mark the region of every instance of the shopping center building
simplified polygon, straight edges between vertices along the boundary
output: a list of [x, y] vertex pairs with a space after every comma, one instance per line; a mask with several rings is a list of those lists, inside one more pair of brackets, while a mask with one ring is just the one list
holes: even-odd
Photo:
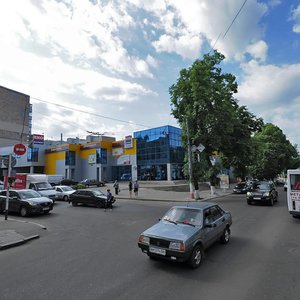
[[[31, 146], [27, 147], [26, 155], [16, 157], [13, 171], [19, 173], [44, 173], [50, 175], [57, 174], [62, 175], [66, 178], [78, 181], [88, 178], [105, 181], [120, 180], [163, 180], [170, 181], [183, 179], [183, 166], [185, 151], [182, 146], [181, 137], [181, 129], [170, 125], [159, 127], [136, 132], [131, 136], [127, 136], [122, 140], [117, 140], [113, 137], [105, 136], [88, 136], [86, 140], [72, 139], [68, 139], [67, 142], [60, 141], [56, 142], [52, 141], [45, 141], [42, 145], [39, 134], [38, 145], [33, 141]], [[0, 148], [0, 155], [4, 156], [12, 153], [13, 146]], [[7, 174], [7, 167], [3, 162], [0, 166], [0, 177]]]

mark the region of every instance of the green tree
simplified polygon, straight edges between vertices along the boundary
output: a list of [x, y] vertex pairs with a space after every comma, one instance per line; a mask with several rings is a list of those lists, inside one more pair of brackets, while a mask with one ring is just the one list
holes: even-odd
[[189, 128], [191, 143], [197, 145], [201, 143], [206, 147], [201, 157], [205, 159], [207, 163], [207, 168], [212, 170], [199, 170], [194, 174], [195, 180], [206, 173], [211, 174], [215, 172], [215, 168], [211, 165], [209, 158], [212, 155], [213, 151], [217, 151], [223, 155], [224, 163], [228, 166], [236, 166], [241, 170], [247, 155], [252, 132], [256, 131], [262, 124], [262, 119], [256, 119], [253, 115], [249, 113], [245, 107], [240, 107], [233, 96], [237, 91], [237, 85], [235, 76], [228, 73], [223, 73], [219, 65], [225, 57], [215, 50], [211, 55], [205, 54], [202, 60], [196, 60], [190, 68], [181, 70], [180, 75], [176, 83], [171, 86], [169, 90], [171, 98], [171, 103], [172, 113], [179, 122], [183, 131], [183, 140], [187, 145], [187, 124]]
[[299, 154], [296, 147], [292, 145], [283, 133], [280, 128], [272, 124], [268, 123], [263, 126], [260, 131], [255, 134], [253, 138], [253, 163], [250, 169], [251, 175], [259, 179], [273, 179], [279, 174], [286, 171], [287, 169], [296, 167], [299, 162]]

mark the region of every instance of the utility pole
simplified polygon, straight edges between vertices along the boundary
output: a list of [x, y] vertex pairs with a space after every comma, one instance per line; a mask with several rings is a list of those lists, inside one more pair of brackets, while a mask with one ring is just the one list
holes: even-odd
[[188, 154], [189, 176], [190, 198], [193, 199], [194, 199], [194, 188], [192, 180], [193, 178], [193, 164], [192, 160], [191, 145], [190, 136], [188, 120], [186, 117], [187, 138]]
[[7, 183], [6, 198], [5, 215], [5, 219], [6, 221], [8, 217], [9, 201], [9, 190], [10, 184], [9, 180], [11, 176], [11, 166], [12, 158], [12, 154], [9, 154], [8, 170]]

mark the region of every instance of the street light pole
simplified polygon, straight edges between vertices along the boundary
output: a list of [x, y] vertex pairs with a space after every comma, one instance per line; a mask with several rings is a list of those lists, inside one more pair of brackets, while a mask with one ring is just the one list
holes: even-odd
[[11, 175], [11, 166], [12, 158], [12, 154], [9, 154], [8, 170], [7, 183], [6, 198], [5, 215], [5, 219], [6, 221], [8, 217], [9, 201], [9, 188], [10, 186], [9, 179]]
[[188, 153], [188, 157], [189, 173], [189, 180], [190, 194], [190, 198], [193, 199], [194, 199], [194, 187], [192, 182], [193, 176], [193, 170], [192, 159], [191, 146], [190, 135], [189, 128], [188, 119], [186, 119], [187, 138]]

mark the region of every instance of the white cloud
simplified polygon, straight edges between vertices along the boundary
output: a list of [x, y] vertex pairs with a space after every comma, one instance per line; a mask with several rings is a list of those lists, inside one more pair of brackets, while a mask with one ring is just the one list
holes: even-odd
[[294, 9], [292, 9], [291, 13], [291, 17], [290, 19], [294, 21], [295, 21], [295, 23], [293, 27], [293, 32], [298, 33], [300, 33], [300, 4]]
[[186, 35], [175, 38], [171, 36], [165, 35], [161, 35], [163, 36], [160, 36], [159, 40], [154, 42], [153, 45], [155, 48], [157, 52], [167, 52], [171, 53], [173, 52], [178, 54], [185, 58], [196, 59], [199, 54], [201, 46], [201, 40], [196, 36], [191, 37]]
[[300, 87], [298, 83], [300, 80], [300, 64], [278, 66], [274, 65], [261, 65], [256, 60], [242, 65], [244, 75], [240, 83], [237, 97], [241, 105], [246, 105], [250, 111], [254, 113], [257, 117], [262, 117], [266, 123], [270, 122], [280, 127], [288, 137], [292, 143], [298, 143], [295, 141], [299, 140], [299, 133], [298, 129], [300, 125]]
[[265, 41], [259, 40], [257, 43], [249, 45], [247, 48], [247, 52], [251, 54], [254, 58], [261, 61], [265, 61], [267, 56], [268, 46]]

